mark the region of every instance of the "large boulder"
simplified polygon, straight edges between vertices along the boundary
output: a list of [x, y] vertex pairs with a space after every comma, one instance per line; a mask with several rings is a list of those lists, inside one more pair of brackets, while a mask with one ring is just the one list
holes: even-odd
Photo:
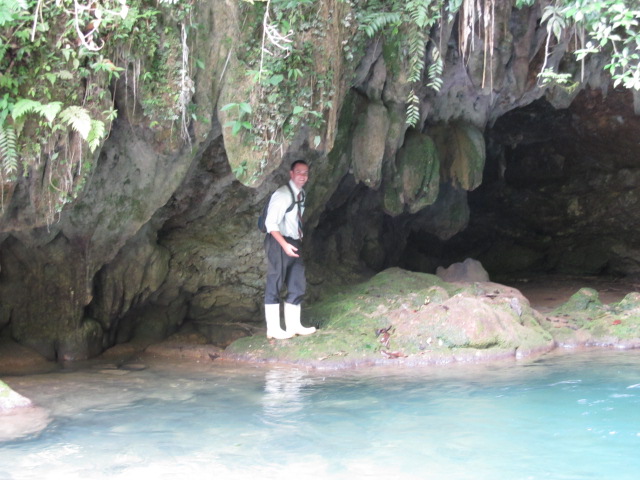
[[436, 270], [436, 275], [446, 282], [487, 282], [490, 280], [487, 272], [479, 261], [468, 258], [461, 262], [455, 263], [446, 268], [442, 267], [438, 267]]
[[604, 304], [600, 301], [598, 292], [591, 288], [581, 288], [567, 302], [552, 311], [545, 319], [542, 324], [550, 333], [559, 345], [567, 347], [588, 346], [626, 348], [640, 348], [640, 293], [632, 292], [626, 295], [621, 301], [610, 304]]
[[522, 358], [551, 350], [555, 345], [553, 338], [540, 324], [542, 316], [530, 307], [528, 300], [516, 289], [489, 282], [447, 284], [435, 276], [391, 268], [378, 274], [366, 282], [325, 298], [304, 312], [304, 322], [318, 326], [320, 331], [312, 335], [278, 342], [270, 341], [262, 336], [243, 338], [230, 345], [224, 352], [224, 357], [239, 360], [295, 363], [327, 368], [393, 363], [408, 364], [435, 364], [462, 361], [482, 361], [509, 358]]

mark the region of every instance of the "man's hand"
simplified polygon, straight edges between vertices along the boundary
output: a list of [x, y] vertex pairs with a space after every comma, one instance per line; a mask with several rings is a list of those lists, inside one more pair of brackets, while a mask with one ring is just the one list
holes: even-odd
[[299, 257], [299, 254], [296, 253], [298, 249], [294, 246], [290, 244], [285, 242], [285, 246], [283, 248], [286, 254], [291, 257]]
[[279, 231], [271, 231], [270, 234], [276, 239], [283, 249], [286, 255], [297, 258], [299, 255], [297, 252], [298, 248], [288, 243], [284, 238]]

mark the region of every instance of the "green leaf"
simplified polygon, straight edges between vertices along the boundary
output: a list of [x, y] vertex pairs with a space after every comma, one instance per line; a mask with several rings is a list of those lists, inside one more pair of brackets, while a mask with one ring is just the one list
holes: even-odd
[[15, 121], [20, 118], [24, 115], [32, 112], [37, 109], [43, 106], [40, 102], [34, 100], [21, 98], [15, 104], [12, 110], [11, 114]]
[[4, 126], [0, 125], [0, 156], [2, 173], [6, 175], [12, 175], [17, 171], [18, 165], [18, 157], [16, 145], [16, 137], [15, 130], [10, 126]]
[[74, 78], [73, 74], [67, 70], [60, 70], [57, 75], [60, 79], [65, 80], [73, 80]]
[[91, 120], [91, 127], [87, 137], [87, 141], [91, 152], [94, 152], [100, 144], [106, 133], [105, 125], [102, 121], [96, 120]]
[[91, 122], [92, 120], [89, 111], [79, 106], [72, 106], [68, 107], [60, 113], [60, 117], [63, 122], [72, 127], [75, 131], [79, 133], [83, 140], [87, 140], [92, 127]]
[[293, 110], [293, 115], [298, 115], [304, 111], [304, 108], [300, 106], [295, 106]]
[[44, 105], [39, 109], [38, 113], [45, 117], [49, 123], [52, 123], [55, 118], [60, 111], [62, 107], [62, 102], [51, 102], [50, 104]]
[[280, 84], [284, 79], [284, 75], [280, 74], [276, 74], [276, 75], [271, 76], [268, 81], [269, 84], [276, 86]]

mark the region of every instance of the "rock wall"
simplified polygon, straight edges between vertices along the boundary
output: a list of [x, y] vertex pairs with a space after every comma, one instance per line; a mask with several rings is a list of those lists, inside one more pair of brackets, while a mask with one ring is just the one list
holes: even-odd
[[[271, 152], [267, 162], [225, 127], [230, 115], [221, 108], [250, 92], [233, 42], [240, 38], [244, 27], [237, 2], [216, 0], [198, 3], [195, 21], [202, 26], [192, 39], [191, 52], [207, 66], [194, 75], [193, 101], [209, 121], [194, 120], [190, 125], [191, 145], [168, 141], [170, 131], [135, 113], [135, 100], [124, 82], [114, 85], [120, 115], [99, 156], [97, 166], [79, 199], [62, 211], [57, 224], [35, 227], [22, 219], [29, 208], [27, 179], [18, 183], [12, 204], [4, 210], [0, 251], [0, 327], [3, 336], [30, 347], [50, 359], [71, 360], [91, 357], [118, 343], [132, 342], [144, 345], [169, 335], [188, 323], [221, 347], [256, 330], [262, 323], [261, 311], [264, 261], [261, 236], [255, 225], [257, 214], [270, 192], [287, 178], [288, 162], [303, 157], [311, 164], [305, 256], [309, 264], [310, 298], [341, 276], [345, 281], [364, 271], [376, 271], [405, 261], [408, 238], [432, 236], [444, 241], [463, 231], [469, 222], [468, 193], [482, 184], [487, 155], [485, 129], [509, 112], [544, 96], [557, 106], [572, 100], [560, 90], [540, 87], [535, 81], [541, 53], [540, 9], [513, 10], [509, 2], [499, 2], [493, 50], [485, 48], [479, 33], [468, 56], [461, 56], [455, 34], [455, 21], [431, 32], [446, 47], [442, 89], [438, 93], [422, 84], [418, 91], [422, 116], [415, 129], [405, 125], [405, 102], [409, 88], [406, 76], [384, 47], [388, 39], [379, 36], [368, 41], [351, 63], [340, 56], [341, 48], [355, 32], [345, 19], [354, 18], [349, 2], [325, 1], [319, 14], [328, 20], [325, 48], [314, 60], [318, 74], [332, 70], [332, 104], [324, 113], [325, 124], [317, 145], [304, 125], [276, 152]], [[239, 182], [234, 174], [240, 168], [260, 169], [261, 176]], [[587, 65], [587, 82], [602, 88], [601, 73]], [[558, 64], [565, 47], [559, 44], [548, 62]], [[411, 268], [428, 270], [437, 265], [415, 261]]]

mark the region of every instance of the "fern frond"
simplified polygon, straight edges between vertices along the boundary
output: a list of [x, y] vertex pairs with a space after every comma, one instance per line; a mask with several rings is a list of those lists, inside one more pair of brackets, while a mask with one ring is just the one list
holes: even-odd
[[11, 115], [15, 121], [19, 121], [21, 117], [30, 113], [35, 113], [45, 118], [50, 123], [52, 123], [56, 116], [60, 111], [62, 107], [62, 102], [52, 102], [47, 104], [43, 104], [38, 101], [30, 99], [20, 98], [13, 107]]
[[442, 58], [438, 49], [434, 46], [433, 53], [433, 62], [430, 66], [428, 70], [428, 80], [427, 86], [432, 88], [438, 92], [443, 85], [442, 76], [444, 66], [443, 63]]
[[16, 138], [15, 131], [12, 126], [6, 125], [0, 125], [0, 166], [3, 176], [9, 176], [16, 173], [18, 168], [18, 157], [16, 145]]
[[91, 120], [91, 128], [87, 138], [87, 143], [88, 141], [90, 151], [94, 152], [98, 146], [99, 147], [102, 140], [105, 136], [106, 129], [104, 122], [97, 120]]
[[419, 105], [419, 99], [415, 93], [413, 89], [409, 93], [407, 99], [406, 120], [406, 124], [415, 127], [417, 123], [420, 118]]
[[91, 120], [92, 120], [88, 110], [79, 106], [70, 106], [63, 110], [60, 114], [61, 121], [72, 127], [75, 131], [79, 133], [83, 140], [87, 141], [92, 128]]
[[55, 118], [62, 108], [62, 102], [52, 102], [43, 106], [37, 110], [37, 114], [38, 113], [46, 118], [49, 123], [52, 123]]
[[361, 21], [360, 29], [364, 30], [368, 37], [372, 37], [381, 32], [386, 27], [389, 25], [396, 24], [401, 22], [401, 14], [398, 12], [377, 12], [375, 13], [371, 13], [363, 17]]
[[442, 17], [441, 9], [445, 1], [441, 0], [409, 0], [406, 4], [405, 10], [412, 21], [417, 27], [423, 30], [427, 29], [433, 26]]
[[408, 82], [416, 82], [420, 80], [422, 72], [424, 68], [424, 57], [426, 41], [425, 35], [423, 30], [419, 30], [411, 29], [413, 30], [410, 35], [408, 47], [409, 59], [409, 64], [410, 68]]
[[423, 28], [427, 25], [429, 18], [429, 8], [432, 0], [409, 0], [406, 5], [406, 9], [409, 15], [412, 20], [419, 28]]
[[44, 106], [39, 102], [31, 99], [19, 98], [13, 107], [11, 115], [16, 122], [23, 116], [27, 114], [32, 112], [37, 111]]

